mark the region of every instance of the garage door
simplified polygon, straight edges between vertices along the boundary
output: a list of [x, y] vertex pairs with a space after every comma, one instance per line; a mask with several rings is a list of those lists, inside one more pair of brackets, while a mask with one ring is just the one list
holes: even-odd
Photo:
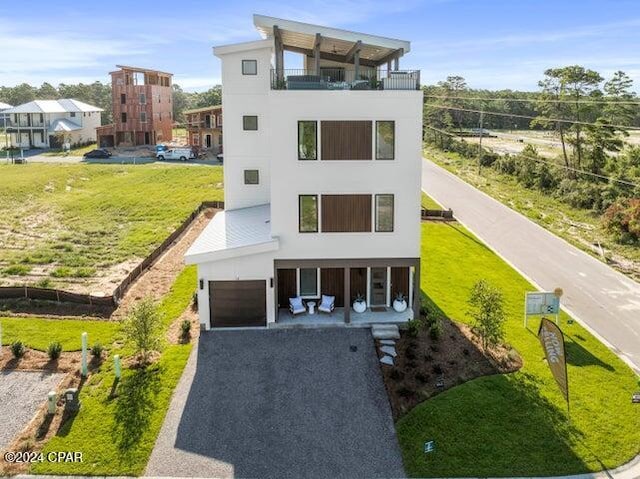
[[211, 327], [245, 327], [266, 326], [266, 283], [263, 279], [254, 281], [209, 281], [209, 292], [211, 323]]

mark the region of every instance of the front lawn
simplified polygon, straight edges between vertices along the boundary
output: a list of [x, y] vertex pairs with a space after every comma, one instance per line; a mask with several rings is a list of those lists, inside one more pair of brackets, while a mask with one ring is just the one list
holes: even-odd
[[77, 292], [110, 294], [117, 283], [136, 265], [169, 235], [204, 200], [223, 200], [222, 167], [198, 167], [179, 165], [135, 165], [35, 164], [18, 166], [0, 164], [0, 286], [29, 284], [70, 289]]
[[[124, 368], [122, 380], [117, 387], [117, 397], [110, 396], [114, 383], [112, 357], [108, 358], [98, 373], [92, 375], [82, 389], [80, 396], [82, 407], [76, 416], [68, 420], [46, 445], [43, 452], [62, 451], [79, 451], [83, 453], [83, 463], [35, 463], [30, 472], [38, 474], [75, 475], [99, 475], [114, 476], [139, 475], [143, 473], [163, 422], [174, 390], [179, 380], [192, 348], [191, 344], [169, 344], [165, 343], [160, 359], [153, 365], [145, 369]], [[197, 277], [195, 267], [189, 266], [179, 275], [169, 293], [160, 304], [160, 309], [164, 316], [165, 329], [188, 307], [193, 297]], [[131, 355], [131, 350], [125, 345], [118, 353], [126, 357]]]
[[[566, 336], [571, 410], [570, 420], [566, 405], [543, 358], [544, 354], [536, 336], [538, 320], [530, 321], [528, 330], [523, 327], [523, 293], [536, 289], [462, 226], [454, 223], [423, 223], [422, 266], [422, 290], [448, 317], [463, 322], [469, 322], [467, 300], [470, 289], [478, 279], [485, 279], [503, 290], [508, 317], [506, 339], [522, 356], [525, 365], [518, 373], [479, 378], [449, 390], [420, 404], [397, 423], [397, 431], [407, 473], [414, 477], [510, 476], [537, 476], [573, 474], [615, 467], [628, 461], [640, 452], [640, 409], [631, 403], [631, 394], [639, 389], [638, 378], [622, 361], [577, 323], [567, 324], [568, 315], [561, 314], [561, 326]], [[424, 441], [435, 440], [436, 450], [428, 455], [423, 452]]]
[[421, 192], [421, 204], [422, 208], [426, 209], [439, 210], [443, 209], [441, 205], [434, 200], [423, 192]]
[[109, 349], [119, 332], [120, 326], [117, 322], [70, 319], [43, 319], [34, 317], [0, 318], [0, 324], [2, 328], [2, 344], [7, 345], [15, 341], [20, 340], [29, 348], [46, 351], [49, 343], [56, 341], [61, 343], [64, 352], [81, 351], [81, 333], [88, 332], [89, 345], [98, 342]]

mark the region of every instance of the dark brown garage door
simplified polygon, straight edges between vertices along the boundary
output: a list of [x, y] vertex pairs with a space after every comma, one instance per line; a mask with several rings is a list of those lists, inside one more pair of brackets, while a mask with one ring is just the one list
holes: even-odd
[[209, 292], [211, 323], [211, 327], [245, 327], [266, 326], [266, 283], [263, 279], [255, 281], [209, 281]]

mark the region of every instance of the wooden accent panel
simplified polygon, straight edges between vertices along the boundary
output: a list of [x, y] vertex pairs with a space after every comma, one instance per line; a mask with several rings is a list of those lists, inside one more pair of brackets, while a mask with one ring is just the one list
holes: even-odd
[[322, 160], [372, 160], [372, 121], [321, 121], [321, 146]]
[[211, 321], [211, 327], [233, 327], [266, 326], [266, 283], [263, 279], [253, 281], [209, 281], [209, 294]]
[[321, 294], [335, 296], [335, 307], [344, 307], [344, 268], [321, 268]]
[[391, 267], [391, 300], [393, 301], [397, 293], [402, 293], [408, 301], [409, 291], [409, 268], [405, 267]]
[[367, 281], [367, 268], [352, 268], [350, 271], [350, 287], [351, 293], [350, 303], [351, 305], [355, 299], [359, 293], [366, 299]]
[[296, 269], [278, 269], [278, 301], [279, 307], [288, 308], [289, 304], [289, 298], [295, 297], [297, 293], [296, 288]]
[[372, 200], [371, 195], [321, 195], [321, 208], [322, 232], [371, 232], [372, 228], [371, 214]]

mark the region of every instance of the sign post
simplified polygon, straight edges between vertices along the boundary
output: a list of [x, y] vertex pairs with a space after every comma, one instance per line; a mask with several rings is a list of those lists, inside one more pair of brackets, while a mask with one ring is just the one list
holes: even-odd
[[559, 322], [560, 298], [562, 291], [559, 287], [553, 292], [529, 292], [525, 293], [525, 300], [524, 323], [525, 329], [528, 324], [528, 317], [538, 315], [542, 316], [551, 315], [555, 315], [556, 325]]

